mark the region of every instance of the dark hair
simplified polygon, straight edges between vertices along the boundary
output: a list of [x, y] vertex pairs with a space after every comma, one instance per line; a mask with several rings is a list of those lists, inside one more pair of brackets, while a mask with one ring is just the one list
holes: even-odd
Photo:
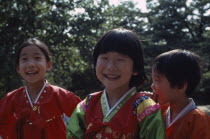
[[167, 79], [170, 83], [171, 87], [175, 87], [182, 88], [185, 83], [187, 83], [187, 88], [185, 92], [187, 96], [190, 96], [195, 89], [199, 83], [201, 78], [202, 70], [202, 66], [200, 57], [194, 53], [189, 51], [185, 50], [176, 49], [176, 50], [169, 51], [162, 54], [156, 57], [153, 62], [153, 67], [157, 72], [158, 73], [166, 76]]
[[38, 47], [44, 55], [47, 61], [51, 61], [51, 54], [48, 47], [42, 42], [39, 40], [35, 38], [32, 38], [28, 39], [24, 42], [23, 43], [18, 50], [16, 54], [16, 68], [19, 64], [19, 61], [21, 50], [26, 47], [29, 46], [33, 45]]
[[93, 52], [94, 68], [95, 71], [97, 59], [100, 54], [103, 54], [109, 52], [117, 52], [128, 56], [133, 60], [134, 64], [134, 71], [138, 73], [135, 77], [134, 74], [131, 78], [130, 85], [129, 84], [130, 87], [134, 86], [138, 87], [144, 83], [148, 79], [145, 73], [144, 66], [144, 62], [143, 51], [141, 43], [137, 35], [133, 32], [129, 30], [121, 28], [117, 28], [109, 31], [103, 36], [101, 37], [97, 43]]

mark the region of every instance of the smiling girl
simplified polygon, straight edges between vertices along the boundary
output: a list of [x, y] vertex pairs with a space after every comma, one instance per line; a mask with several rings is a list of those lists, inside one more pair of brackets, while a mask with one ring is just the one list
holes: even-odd
[[126, 29], [113, 29], [105, 34], [97, 43], [93, 53], [94, 67], [98, 80], [105, 86], [104, 90], [88, 95], [87, 98], [78, 105], [71, 117], [67, 129], [67, 138], [70, 139], [76, 138], [81, 139], [103, 139], [107, 138], [112, 139], [116, 138], [117, 139], [164, 139], [165, 135], [161, 113], [158, 105], [148, 97], [144, 96], [140, 93], [137, 93], [137, 89], [147, 80], [144, 69], [143, 50], [140, 41], [135, 33]]
[[66, 130], [64, 122], [62, 118], [64, 114], [69, 117], [80, 100], [77, 96], [70, 92], [62, 88], [49, 84], [45, 78], [47, 72], [49, 72], [52, 68], [51, 54], [47, 46], [43, 43], [37, 39], [29, 39], [23, 43], [17, 53], [16, 66], [16, 71], [22, 78], [24, 80], [25, 86], [17, 89], [9, 93], [1, 99], [0, 104], [0, 134], [3, 138], [16, 139], [66, 139]]

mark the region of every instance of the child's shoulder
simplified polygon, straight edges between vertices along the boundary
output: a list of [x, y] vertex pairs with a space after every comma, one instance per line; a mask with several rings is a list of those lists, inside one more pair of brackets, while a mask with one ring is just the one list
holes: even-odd
[[23, 93], [20, 93], [25, 91], [24, 87], [19, 87], [21, 88], [18, 88], [12, 91], [7, 93], [2, 99], [3, 101], [3, 99], [6, 100], [4, 99], [9, 100], [15, 97], [23, 95], [21, 94]]
[[209, 119], [210, 121], [210, 117], [204, 112], [198, 108], [195, 109], [190, 111], [189, 114], [194, 116], [195, 117], [201, 117], [201, 118], [205, 117]]
[[83, 101], [84, 104], [86, 104], [91, 100], [89, 99], [96, 98], [101, 97], [101, 96], [103, 92], [104, 91], [98, 91], [100, 92], [96, 92], [88, 94], [87, 96]]
[[85, 112], [91, 100], [95, 101], [93, 100], [99, 100], [99, 99], [101, 96], [102, 95], [103, 91], [98, 91], [100, 92], [96, 92], [88, 94], [86, 98], [80, 102], [80, 105]]
[[196, 128], [204, 128], [204, 127], [209, 129], [210, 127], [210, 118], [206, 113], [201, 110], [197, 108], [195, 109], [194, 109], [188, 112], [183, 118], [181, 122], [185, 122], [187, 124], [192, 126], [196, 126]]
[[99, 91], [97, 92], [91, 93], [87, 96], [101, 96], [103, 92], [104, 91]]
[[10, 92], [8, 92], [6, 96], [12, 96], [17, 94], [17, 93], [21, 94], [19, 93], [25, 91], [25, 88], [24, 87], [20, 87]]
[[139, 105], [144, 104], [146, 106], [154, 105], [157, 103], [150, 98], [150, 97], [143, 94], [139, 92], [137, 93], [133, 96], [134, 102], [135, 100], [134, 104]]
[[133, 106], [134, 114], [138, 117], [139, 121], [141, 121], [147, 117], [148, 116], [152, 114], [161, 108], [160, 107], [160, 106], [149, 97], [141, 94], [142, 93], [136, 93], [134, 97], [135, 98], [135, 102], [134, 100]]
[[47, 90], [52, 91], [50, 92], [63, 93], [72, 93], [72, 92], [68, 90], [61, 87], [55, 85], [47, 84], [46, 86]]

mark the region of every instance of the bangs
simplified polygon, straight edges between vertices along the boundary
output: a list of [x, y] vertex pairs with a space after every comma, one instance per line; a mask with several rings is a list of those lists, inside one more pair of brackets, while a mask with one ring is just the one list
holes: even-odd
[[133, 50], [137, 50], [132, 48], [136, 46], [136, 42], [134, 41], [130, 41], [132, 40], [130, 35], [123, 33], [125, 34], [121, 33], [120, 35], [118, 34], [113, 34], [115, 33], [111, 34], [105, 37], [101, 42], [102, 43], [97, 46], [99, 46], [98, 48], [99, 52], [98, 50], [98, 55], [101, 54], [103, 54], [109, 52], [117, 52], [128, 56], [132, 58], [133, 58], [132, 55], [136, 52]]

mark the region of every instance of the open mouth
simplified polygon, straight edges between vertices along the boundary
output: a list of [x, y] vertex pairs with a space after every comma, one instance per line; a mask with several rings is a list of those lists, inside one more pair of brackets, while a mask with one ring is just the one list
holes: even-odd
[[35, 71], [31, 72], [26, 72], [26, 75], [30, 76], [34, 76], [34, 75], [38, 74], [38, 71]]
[[120, 76], [114, 75], [112, 75], [104, 74], [105, 77], [109, 79], [116, 79], [120, 78]]

